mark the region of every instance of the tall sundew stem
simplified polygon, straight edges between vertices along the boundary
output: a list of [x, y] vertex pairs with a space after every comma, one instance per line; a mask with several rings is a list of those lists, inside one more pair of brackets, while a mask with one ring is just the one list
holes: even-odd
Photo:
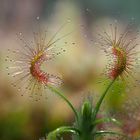
[[108, 92], [108, 91], [114, 82], [115, 82], [116, 78], [112, 80], [106, 89], [101, 96], [96, 105], [93, 113], [93, 120], [95, 120], [98, 112], [103, 101], [105, 97]]
[[60, 97], [65, 101], [72, 110], [73, 111], [75, 115], [77, 120], [78, 120], [78, 113], [77, 112], [70, 101], [66, 98], [63, 94], [53, 87], [49, 85], [47, 85], [48, 88]]

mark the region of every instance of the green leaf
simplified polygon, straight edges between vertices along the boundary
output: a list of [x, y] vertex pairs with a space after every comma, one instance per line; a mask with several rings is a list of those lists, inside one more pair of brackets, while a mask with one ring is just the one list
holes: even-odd
[[96, 119], [93, 123], [94, 127], [95, 126], [102, 123], [113, 123], [119, 126], [123, 126], [121, 125], [123, 124], [114, 118], [104, 118], [100, 119]]
[[127, 136], [121, 133], [110, 131], [106, 131], [102, 130], [104, 131], [95, 131], [97, 132], [93, 133], [93, 136], [97, 136], [106, 135], [115, 135], [113, 136], [117, 135], [115, 136], [120, 136], [123, 137], [128, 139], [126, 140], [130, 140], [131, 139]]
[[50, 140], [57, 140], [57, 138], [59, 138], [65, 133], [71, 133], [75, 135], [79, 135], [80, 134], [79, 130], [75, 129], [77, 128], [66, 126], [62, 126], [64, 127], [60, 127], [53, 131], [49, 133], [47, 139]]

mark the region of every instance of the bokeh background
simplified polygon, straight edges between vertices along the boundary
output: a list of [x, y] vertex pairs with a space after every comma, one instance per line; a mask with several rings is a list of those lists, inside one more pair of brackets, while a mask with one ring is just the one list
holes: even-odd
[[[100, 94], [105, 88], [104, 84], [98, 82], [100, 78], [105, 84], [106, 81], [101, 74], [106, 65], [105, 56], [95, 43], [97, 41], [96, 36], [98, 29], [109, 28], [109, 24], [118, 21], [118, 25], [123, 27], [132, 20], [135, 21], [135, 28], [140, 28], [140, 0], [0, 0], [0, 140], [37, 140], [45, 135], [52, 130], [62, 125], [69, 125], [73, 123], [74, 117], [70, 109], [63, 100], [56, 96], [50, 91], [46, 90], [40, 101], [36, 102], [33, 98], [29, 98], [28, 93], [21, 97], [17, 89], [11, 86], [11, 82], [12, 78], [8, 75], [6, 68], [9, 64], [5, 60], [6, 57], [10, 55], [7, 50], [9, 49], [13, 50], [22, 46], [16, 34], [21, 32], [24, 34], [26, 42], [30, 42], [33, 38], [33, 31], [40, 29], [49, 31], [48, 38], [50, 38], [65, 22], [69, 21], [58, 34], [57, 38], [71, 32], [71, 34], [56, 43], [56, 47], [60, 46], [65, 48], [66, 52], [58, 56], [48, 66], [56, 70], [56, 72], [62, 76], [64, 83], [60, 89], [65, 95], [74, 105], [78, 109], [85, 97], [92, 94], [95, 104]], [[111, 115], [123, 121], [123, 125], [119, 130], [136, 138], [140, 133], [140, 101], [139, 97], [140, 87], [140, 82], [138, 81], [133, 85], [130, 80], [128, 84], [120, 82], [115, 84], [106, 100], [105, 105], [101, 112], [104, 115]], [[136, 78], [140, 79], [139, 73]], [[39, 16], [39, 20], [35, 19]], [[70, 139], [69, 137], [65, 139]]]

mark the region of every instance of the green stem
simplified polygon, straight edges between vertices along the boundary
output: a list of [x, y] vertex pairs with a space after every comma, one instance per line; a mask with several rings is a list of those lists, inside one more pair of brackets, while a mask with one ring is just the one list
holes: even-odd
[[78, 113], [77, 112], [71, 103], [63, 94], [53, 87], [49, 85], [48, 84], [48, 88], [60, 97], [67, 103], [74, 113], [75, 114], [77, 121], [78, 119]]
[[112, 80], [111, 82], [103, 93], [96, 105], [93, 113], [93, 122], [95, 120], [98, 112], [103, 101], [103, 100], [105, 97], [108, 91], [112, 85], [115, 81], [117, 79]]

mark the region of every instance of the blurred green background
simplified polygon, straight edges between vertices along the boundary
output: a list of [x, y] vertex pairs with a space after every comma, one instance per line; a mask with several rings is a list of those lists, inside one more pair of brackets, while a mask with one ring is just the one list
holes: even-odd
[[[53, 68], [62, 76], [64, 83], [60, 88], [68, 99], [78, 108], [81, 104], [83, 99], [90, 94], [93, 94], [94, 104], [101, 93], [106, 86], [97, 82], [101, 78], [104, 83], [109, 83], [100, 74], [102, 73], [106, 65], [105, 54], [95, 45], [98, 28], [109, 27], [108, 25], [117, 19], [120, 26], [122, 27], [130, 21], [135, 20], [135, 25], [139, 30], [140, 20], [140, 0], [0, 0], [0, 140], [37, 140], [42, 137], [50, 131], [58, 127], [58, 126], [70, 124], [73, 122], [74, 118], [73, 114], [70, 109], [60, 98], [55, 96], [52, 92], [46, 90], [41, 100], [37, 102], [29, 98], [28, 94], [22, 97], [21, 97], [19, 92], [11, 86], [11, 78], [7, 73], [6, 68], [8, 64], [5, 61], [6, 56], [9, 56], [7, 49], [13, 50], [21, 47], [21, 43], [17, 38], [16, 33], [23, 32], [25, 39], [29, 43], [33, 38], [33, 31], [38, 29], [40, 25], [42, 30], [46, 30], [50, 33], [49, 37], [55, 33], [60, 27], [64, 23], [68, 20], [70, 21], [59, 33], [57, 38], [62, 36], [67, 33], [72, 32], [69, 36], [57, 42], [55, 46], [60, 46], [65, 48], [66, 52], [56, 57], [56, 58], [49, 66]], [[124, 124], [120, 131], [135, 137], [140, 134], [140, 106], [139, 93], [140, 91], [139, 82], [135, 83], [136, 87], [132, 85], [130, 80], [128, 86], [126, 83], [117, 81], [111, 91], [110, 95], [106, 99], [105, 106], [101, 109], [101, 113], [108, 115], [112, 115], [122, 120]], [[40, 17], [39, 24], [35, 17]], [[140, 79], [139, 73], [137, 76]]]

